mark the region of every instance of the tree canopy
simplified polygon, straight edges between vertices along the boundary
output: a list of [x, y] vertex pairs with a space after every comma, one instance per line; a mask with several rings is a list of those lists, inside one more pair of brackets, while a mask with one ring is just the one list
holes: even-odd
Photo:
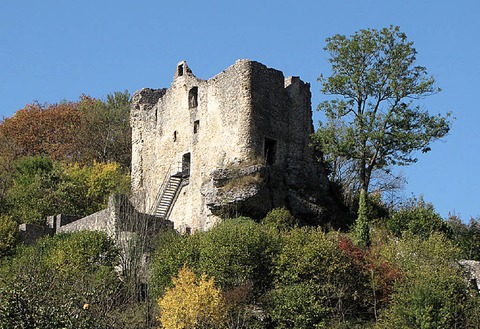
[[51, 104], [41, 104], [37, 102], [27, 105], [9, 118], [5, 118], [0, 121], [0, 157], [11, 161], [26, 156], [48, 156], [55, 160], [74, 161], [89, 164], [94, 161], [103, 162], [115, 161], [127, 168], [130, 168], [131, 146], [131, 137], [129, 124], [130, 104], [130, 94], [126, 91], [107, 95], [106, 102], [83, 94], [77, 102], [69, 101]]
[[450, 130], [449, 113], [445, 115], [431, 115], [415, 102], [418, 100], [441, 91], [436, 86], [434, 78], [428, 74], [425, 67], [416, 65], [417, 52], [400, 28], [391, 26], [380, 30], [370, 29], [361, 30], [349, 37], [342, 35], [335, 35], [327, 39], [325, 49], [330, 56], [332, 74], [328, 77], [320, 76], [319, 80], [322, 84], [322, 92], [334, 97], [319, 104], [318, 110], [323, 111], [327, 120], [317, 131], [316, 138], [329, 161], [333, 163], [341, 158], [353, 161], [361, 190], [368, 192], [373, 172], [389, 169], [393, 165], [407, 165], [417, 161], [416, 151], [428, 152], [432, 142], [445, 136]]

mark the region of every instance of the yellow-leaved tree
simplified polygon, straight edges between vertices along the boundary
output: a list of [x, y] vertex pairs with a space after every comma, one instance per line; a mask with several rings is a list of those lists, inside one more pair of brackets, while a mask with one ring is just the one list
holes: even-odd
[[166, 290], [165, 295], [158, 300], [158, 304], [160, 308], [160, 314], [159, 319], [164, 329], [190, 329], [213, 328], [223, 328], [227, 311], [220, 289], [215, 287], [214, 282], [214, 278], [209, 278], [204, 274], [198, 278], [193, 271], [185, 266], [179, 270], [177, 277], [173, 278], [173, 287]]

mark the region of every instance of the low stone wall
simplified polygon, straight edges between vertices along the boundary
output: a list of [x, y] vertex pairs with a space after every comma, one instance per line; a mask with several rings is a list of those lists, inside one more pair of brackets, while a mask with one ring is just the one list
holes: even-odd
[[100, 231], [107, 232], [108, 235], [113, 236], [115, 233], [115, 218], [112, 216], [110, 208], [107, 208], [91, 215], [76, 220], [70, 223], [63, 225], [59, 225], [56, 230], [56, 233], [68, 233], [82, 231]]
[[47, 217], [47, 226], [42, 226], [30, 224], [23, 224], [19, 226], [21, 241], [25, 243], [29, 244], [46, 235], [53, 235], [59, 233], [69, 233], [81, 231], [99, 231], [107, 233], [112, 238], [116, 240], [128, 233], [139, 233], [146, 238], [151, 236], [155, 236], [158, 232], [168, 229], [173, 229], [173, 222], [157, 217], [137, 211], [126, 195], [113, 195], [109, 198], [108, 207], [105, 209], [85, 217], [61, 214]]
[[47, 227], [48, 227], [54, 230], [55, 232], [59, 230], [59, 228], [75, 221], [83, 217], [81, 216], [69, 215], [61, 214], [57, 214], [59, 215], [49, 216], [47, 218]]

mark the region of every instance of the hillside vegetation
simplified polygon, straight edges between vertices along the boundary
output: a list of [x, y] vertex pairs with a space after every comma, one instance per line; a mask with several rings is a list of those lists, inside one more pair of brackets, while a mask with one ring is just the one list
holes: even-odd
[[362, 30], [350, 38], [338, 35], [326, 40], [334, 75], [321, 79], [325, 92], [341, 98], [321, 103], [320, 108], [327, 113], [327, 123], [316, 131], [313, 144], [322, 150], [330, 172], [332, 198], [343, 201], [342, 213], [335, 217], [342, 225], [342, 231], [333, 220], [324, 227], [309, 226], [295, 218], [285, 209], [273, 209], [260, 222], [245, 217], [224, 219], [209, 231], [183, 235], [173, 230], [160, 232], [142, 253], [121, 251], [118, 242], [99, 232], [81, 232], [44, 237], [30, 246], [19, 243], [18, 226], [21, 222], [45, 226], [45, 217], [58, 213], [84, 215], [103, 209], [111, 193], [128, 193], [131, 146], [129, 124], [130, 97], [128, 93], [115, 93], [102, 100], [83, 95], [75, 102], [64, 101], [57, 104], [31, 104], [0, 122], [0, 316], [0, 328], [165, 328], [169, 329], [254, 328], [304, 329], [323, 328], [480, 328], [480, 298], [477, 281], [470, 280], [460, 260], [480, 260], [480, 218], [471, 218], [468, 223], [453, 215], [445, 219], [422, 197], [385, 203], [382, 194], [394, 192], [400, 187], [389, 179], [393, 165], [415, 163], [415, 151], [429, 152], [430, 143], [446, 135], [451, 127], [447, 116], [431, 116], [410, 101], [439, 91], [423, 67], [414, 66], [416, 51], [396, 26], [381, 30]]

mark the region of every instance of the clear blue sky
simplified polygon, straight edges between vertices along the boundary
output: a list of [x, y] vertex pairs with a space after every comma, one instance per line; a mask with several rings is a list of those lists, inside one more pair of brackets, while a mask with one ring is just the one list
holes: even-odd
[[[421, 102], [432, 113], [453, 112], [456, 119], [449, 137], [433, 145], [430, 153], [420, 155], [418, 163], [402, 170], [409, 181], [405, 188], [405, 195], [424, 195], [425, 200], [433, 203], [437, 211], [444, 217], [450, 212], [456, 212], [464, 220], [480, 215], [479, 191], [480, 177], [478, 172], [480, 135], [480, 114], [477, 97], [480, 91], [480, 4], [477, 0], [437, 1], [410, 0], [402, 1], [377, 0], [373, 1], [343, 0], [211, 1], [163, 1], [87, 0], [81, 1], [55, 0], [16, 0], [0, 2], [0, 114], [7, 117], [34, 100], [53, 103], [64, 99], [77, 100], [82, 93], [101, 98], [112, 92], [127, 90], [131, 93], [143, 87], [161, 88], [170, 86], [175, 66], [181, 60], [186, 60], [197, 77], [208, 79], [241, 58], [255, 60], [311, 83], [313, 108], [323, 99], [316, 80], [320, 73], [329, 74], [329, 67], [324, 48], [326, 38], [338, 33], [349, 35], [360, 29], [399, 25], [416, 47], [418, 64], [425, 66], [444, 91]], [[314, 120], [318, 122], [319, 114], [314, 112]]]

